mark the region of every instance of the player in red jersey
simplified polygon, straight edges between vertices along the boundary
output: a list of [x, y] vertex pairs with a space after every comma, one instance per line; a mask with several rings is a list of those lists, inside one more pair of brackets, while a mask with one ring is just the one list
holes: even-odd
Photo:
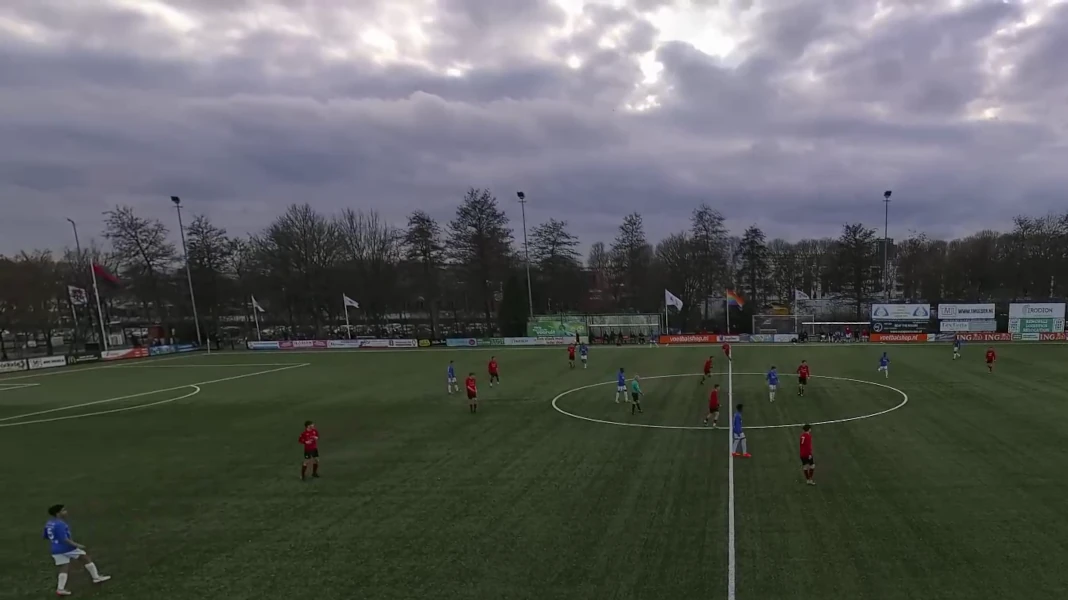
[[713, 357], [710, 355], [703, 365], [703, 375], [700, 383], [702, 386], [706, 379], [710, 378], [712, 370], [713, 364]]
[[305, 481], [308, 465], [312, 465], [312, 478], [319, 478], [319, 458], [318, 443], [319, 435], [315, 426], [314, 421], [305, 421], [305, 428], [297, 440], [304, 446], [304, 458], [301, 470], [301, 480]]
[[704, 425], [708, 425], [710, 418], [712, 422], [712, 427], [716, 427], [718, 420], [720, 406], [719, 401], [719, 394], [720, 384], [714, 384], [714, 385], [709, 397], [708, 412], [704, 420]]
[[477, 394], [477, 386], [474, 374], [472, 371], [465, 380], [465, 386], [469, 404], [469, 412], [476, 413], [478, 405]]
[[575, 367], [575, 360], [576, 346], [573, 344], [569, 344], [567, 349], [568, 351], [569, 368], [574, 369]]
[[804, 396], [809, 377], [810, 377], [810, 370], [806, 360], [802, 360], [800, 365], [797, 370], [799, 387], [798, 394], [800, 396]]
[[800, 437], [800, 455], [803, 473], [808, 485], [815, 485], [814, 476], [815, 464], [814, 459], [811, 426], [807, 424], [802, 427], [803, 431]]
[[988, 372], [992, 373], [996, 359], [996, 354], [993, 347], [988, 347], [985, 356], [986, 364], [988, 368]]
[[722, 345], [722, 349], [724, 353], [724, 354], [728, 360], [731, 360], [731, 347], [729, 343], [725, 343]]
[[488, 364], [489, 384], [493, 388], [495, 381], [499, 386], [500, 382], [498, 364], [496, 360], [495, 356], [491, 356], [491, 358]]

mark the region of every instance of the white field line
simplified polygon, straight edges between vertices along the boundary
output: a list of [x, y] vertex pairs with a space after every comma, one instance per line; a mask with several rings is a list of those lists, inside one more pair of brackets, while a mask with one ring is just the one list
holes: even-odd
[[177, 369], [206, 368], [243, 367], [267, 367], [290, 366], [309, 363], [301, 363], [287, 362], [285, 363], [234, 363], [200, 364], [159, 365], [147, 364], [136, 364], [122, 365], [115, 368], [140, 369], [172, 368]]
[[[735, 531], [735, 497], [734, 468], [735, 458], [730, 454], [733, 450], [733, 434], [728, 427], [728, 466], [728, 563], [727, 586], [727, 600], [736, 600], [736, 554]], [[733, 396], [733, 375], [732, 360], [728, 359], [727, 379], [728, 417], [732, 414], [734, 409]]]
[[[124, 361], [115, 361], [112, 363], [81, 368], [75, 367], [60, 367], [50, 370], [43, 370], [39, 373], [35, 373], [11, 377], [0, 377], [0, 383], [25, 379], [59, 375], [62, 375], [122, 367]], [[190, 358], [191, 357], [197, 355], [197, 353], [187, 353], [174, 356], [162, 357], [155, 357], [147, 359], [127, 359], [130, 360], [147, 360], [153, 362], [160, 362]]]
[[21, 426], [33, 424], [49, 423], [53, 422], [97, 416], [147, 408], [173, 402], [191, 397], [199, 393], [202, 389], [197, 385], [191, 384], [185, 387], [190, 387], [194, 390], [187, 394], [173, 398], [164, 399], [160, 401], [115, 409], [72, 415], [25, 421], [21, 421], [13, 423], [0, 423], [0, 428]]
[[[704, 426], [692, 426], [662, 425], [612, 421], [584, 416], [567, 411], [558, 405], [558, 401], [565, 396], [572, 393], [599, 386], [614, 384], [616, 381], [607, 381], [582, 386], [562, 392], [552, 399], [552, 407], [558, 412], [566, 416], [589, 422], [627, 427], [674, 430], [706, 431], [714, 428]], [[884, 415], [904, 407], [909, 401], [908, 395], [901, 390], [888, 385], [876, 382], [843, 377], [820, 375], [812, 375], [810, 379], [824, 379], [846, 381], [885, 388], [901, 395], [903, 400], [898, 404], [885, 410], [870, 414], [824, 421], [808, 422], [812, 426], [844, 423], [868, 419]], [[761, 425], [747, 425], [745, 430], [795, 428], [800, 428], [804, 423]], [[649, 376], [642, 376], [643, 380], [661, 379], [683, 377], [693, 377], [703, 375], [699, 373], [684, 373], [667, 375]], [[767, 373], [732, 373], [732, 376], [753, 375], [765, 376]], [[721, 426], [717, 429], [729, 429], [729, 426]], [[712, 375], [721, 375], [719, 372]]]
[[0, 392], [6, 391], [10, 391], [32, 387], [37, 386], [41, 384], [35, 383], [9, 384], [0, 383]]
[[[308, 366], [310, 363], [295, 363], [288, 366], [261, 371], [177, 386], [89, 402], [39, 411], [18, 415], [0, 418], [0, 423], [17, 420], [25, 418], [102, 404], [109, 403], [188, 388], [230, 381]], [[6, 426], [20, 425], [28, 423], [21, 422]], [[118, 412], [117, 410], [107, 412]], [[90, 415], [78, 415], [82, 416], [92, 416]]]

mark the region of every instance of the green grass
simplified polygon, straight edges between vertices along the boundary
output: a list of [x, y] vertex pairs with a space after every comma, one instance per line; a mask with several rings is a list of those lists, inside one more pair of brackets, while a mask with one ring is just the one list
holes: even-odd
[[[551, 398], [572, 388], [611, 380], [619, 365], [646, 378], [645, 414], [635, 418], [613, 400], [614, 384], [591, 387], [560, 398], [560, 408], [592, 418], [675, 426], [700, 426], [709, 384], [698, 386], [699, 377], [651, 378], [660, 375], [697, 372], [710, 350], [725, 388], [725, 363], [712, 348], [592, 348], [590, 370], [568, 371], [563, 350], [497, 350], [504, 385], [490, 390], [483, 377], [489, 353], [481, 350], [339, 353], [245, 353], [48, 372], [27, 379], [0, 378], [0, 383], [39, 383], [0, 392], [0, 450], [4, 457], [0, 501], [0, 599], [47, 597], [54, 585], [54, 569], [40, 533], [49, 503], [68, 503], [73, 531], [114, 580], [95, 590], [80, 571], [71, 580], [77, 597], [118, 600], [283, 599], [726, 599], [728, 542], [728, 439], [724, 430], [674, 430], [622, 427], [576, 420], [552, 410]], [[761, 376], [733, 377], [734, 401], [745, 403], [748, 426], [834, 420], [887, 410], [902, 400], [893, 390], [840, 380], [815, 379], [805, 399], [794, 396], [792, 370], [806, 357], [815, 374], [886, 383], [909, 394], [908, 405], [880, 417], [815, 427], [818, 487], [802, 485], [795, 428], [749, 430], [753, 459], [734, 463], [738, 600], [1068, 598], [1068, 395], [1062, 375], [1068, 352], [1065, 346], [1002, 346], [996, 374], [987, 375], [978, 345], [955, 363], [945, 346], [738, 346], [733, 367], [738, 373], [758, 373], [775, 363], [784, 373], [778, 403], [769, 404]], [[186, 400], [98, 416], [15, 426], [11, 424], [139, 406], [191, 393], [190, 387], [81, 407], [74, 405], [277, 369], [262, 363], [308, 363], [303, 367], [207, 384]], [[298, 434], [305, 419], [315, 419], [322, 435], [323, 479], [301, 484]], [[444, 373], [448, 358], [480, 376], [481, 412], [470, 416], [463, 398], [445, 395]], [[874, 371], [880, 350], [889, 349], [894, 364], [888, 382]], [[65, 410], [17, 419], [10, 417], [57, 408]]]

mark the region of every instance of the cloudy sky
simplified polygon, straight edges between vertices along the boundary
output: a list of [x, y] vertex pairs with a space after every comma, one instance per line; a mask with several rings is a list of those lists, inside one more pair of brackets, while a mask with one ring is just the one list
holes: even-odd
[[119, 202], [173, 222], [168, 196], [180, 194], [191, 212], [207, 214], [234, 233], [254, 232], [292, 202], [307, 202], [329, 213], [344, 207], [372, 209], [399, 223], [417, 207], [447, 220], [467, 186], [488, 187], [498, 195], [520, 232], [515, 190], [527, 192], [529, 221], [565, 218], [586, 241], [610, 240], [624, 213], [640, 210], [653, 238], [684, 228], [688, 214], [701, 200], [721, 209], [736, 229], [756, 222], [774, 237], [833, 235], [847, 219], [882, 227], [882, 190], [892, 189], [891, 236], [921, 229], [938, 235], [960, 235], [986, 227], [1004, 227], [1015, 213], [1064, 210], [1068, 165], [1068, 3], [1046, 0], [5, 0], [0, 3], [0, 253], [71, 244], [66, 216], [78, 220], [85, 239], [100, 229], [102, 212]]

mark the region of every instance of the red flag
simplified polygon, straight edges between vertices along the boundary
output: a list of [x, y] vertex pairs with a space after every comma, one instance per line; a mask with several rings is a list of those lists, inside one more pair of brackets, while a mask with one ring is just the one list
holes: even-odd
[[93, 272], [95, 276], [112, 285], [116, 286], [120, 286], [120, 281], [117, 277], [102, 266], [94, 263], [92, 266]]

